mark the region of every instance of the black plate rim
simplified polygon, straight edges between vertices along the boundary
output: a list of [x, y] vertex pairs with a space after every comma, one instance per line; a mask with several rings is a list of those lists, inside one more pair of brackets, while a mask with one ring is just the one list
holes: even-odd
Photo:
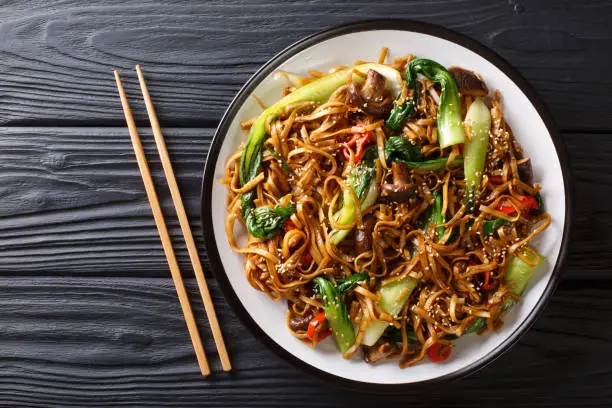
[[[350, 23], [337, 26], [309, 36], [291, 45], [276, 55], [260, 68], [244, 85], [233, 100], [224, 114], [216, 131], [206, 159], [201, 195], [201, 228], [212, 271], [225, 298], [241, 321], [257, 339], [274, 351], [277, 355], [318, 379], [323, 379], [337, 386], [371, 392], [397, 393], [419, 385], [432, 384], [460, 378], [483, 368], [498, 358], [507, 351], [528, 331], [547, 304], [558, 284], [565, 264], [568, 249], [573, 209], [573, 200], [572, 179], [569, 162], [564, 142], [548, 109], [534, 89], [518, 71], [499, 55], [480, 43], [465, 35], [434, 24], [411, 20], [395, 19], [378, 19]], [[204, 227], [212, 224], [211, 200], [212, 190], [215, 168], [221, 146], [230, 124], [239, 109], [259, 83], [287, 59], [316, 43], [345, 34], [373, 30], [396, 30], [409, 31], [432, 35], [455, 43], [475, 52], [490, 62], [507, 75], [521, 90], [528, 98], [540, 115], [553, 141], [561, 167], [564, 184], [566, 214], [560, 249], [550, 280], [538, 302], [516, 330], [486, 357], [449, 374], [431, 379], [410, 383], [382, 384], [357, 381], [334, 375], [311, 365], [293, 355], [275, 342], [252, 318], [235, 293], [224, 270], [217, 247], [213, 229]]]

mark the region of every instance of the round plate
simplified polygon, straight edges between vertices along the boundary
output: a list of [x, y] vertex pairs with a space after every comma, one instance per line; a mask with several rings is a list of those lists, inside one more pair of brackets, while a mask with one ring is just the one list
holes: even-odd
[[[517, 71], [495, 53], [467, 37], [440, 27], [419, 22], [394, 20], [378, 20], [344, 25], [309, 37], [289, 47], [270, 60], [245, 84], [227, 110], [217, 130], [207, 158], [202, 191], [202, 217], [203, 231], [212, 269], [226, 298], [246, 326], [261, 340], [284, 358], [319, 377], [323, 377], [343, 385], [356, 385], [363, 390], [398, 390], [402, 384], [433, 381], [458, 377], [477, 370], [501, 355], [530, 327], [552, 293], [558, 280], [566, 254], [569, 233], [571, 200], [570, 175], [563, 143], [550, 115], [541, 100]], [[537, 238], [536, 249], [547, 257], [548, 262], [532, 279], [521, 301], [504, 318], [504, 326], [495, 333], [465, 336], [457, 340], [451, 358], [441, 365], [426, 361], [406, 369], [399, 369], [397, 359], [370, 365], [357, 356], [349, 360], [343, 359], [331, 340], [326, 340], [313, 350], [292, 336], [285, 325], [287, 307], [285, 302], [275, 302], [250, 286], [244, 275], [242, 256], [230, 250], [225, 232], [227, 186], [221, 184], [226, 160], [247, 137], [240, 127], [240, 122], [259, 114], [262, 110], [249, 94], [254, 93], [269, 106], [280, 98], [285, 82], [273, 76], [278, 69], [305, 75], [309, 69], [325, 71], [337, 65], [351, 65], [357, 60], [376, 60], [382, 46], [388, 46], [391, 58], [410, 54], [435, 60], [446, 66], [457, 65], [481, 73], [490, 90], [501, 90], [504, 114], [515, 135], [532, 161], [534, 179], [543, 185], [542, 195], [553, 221], [549, 228]]]

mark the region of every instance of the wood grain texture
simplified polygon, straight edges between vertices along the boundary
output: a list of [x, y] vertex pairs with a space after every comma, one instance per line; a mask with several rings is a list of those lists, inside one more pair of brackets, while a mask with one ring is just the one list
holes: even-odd
[[[216, 123], [241, 85], [269, 58], [298, 39], [328, 27], [356, 20], [379, 18], [407, 18], [436, 23], [465, 33], [495, 50], [517, 67], [542, 95], [562, 129], [612, 129], [612, 112], [604, 102], [612, 92], [612, 77], [600, 73], [612, 71], [612, 55], [608, 52], [612, 45], [612, 4], [606, 1], [560, 2], [549, 0], [526, 2], [519, 0], [484, 2], [479, 0], [358, 2], [340, 0], [330, 3], [323, 1], [216, 1], [195, 3], [187, 0], [172, 2], [107, 0], [100, 4], [70, 0], [52, 3], [28, 0], [7, 5], [0, 10], [0, 124], [27, 125], [123, 125], [123, 120], [112, 79], [112, 67], [132, 70], [140, 62], [150, 78], [151, 92], [163, 125], [200, 127]], [[135, 76], [125, 82], [128, 92], [138, 90]], [[144, 109], [136, 103], [137, 120], [145, 123]]]
[[[435, 407], [612, 407], [612, 362], [608, 357], [611, 334], [612, 218], [608, 204], [612, 195], [612, 112], [609, 108], [612, 92], [612, 2], [605, 0], [574, 1], [472, 0], [349, 1], [341, 0], [192, 1], [106, 0], [96, 2], [27, 0], [0, 3], [0, 126], [0, 154], [0, 407], [291, 407], [295, 408], [396, 406]], [[424, 20], [463, 32], [501, 54], [535, 86], [559, 122], [570, 155], [576, 195], [574, 228], [565, 278], [538, 322], [509, 353], [469, 378], [433, 387], [407, 387], [405, 395], [382, 397], [338, 390], [304, 374], [275, 356], [246, 330], [226, 304], [213, 280], [209, 283], [235, 371], [223, 374], [193, 278], [186, 281], [215, 375], [208, 379], [201, 378], [140, 178], [112, 78], [113, 67], [131, 71], [136, 63], [143, 64], [203, 263], [207, 261], [199, 233], [199, 194], [203, 165], [216, 123], [239, 88], [270, 57], [300, 38], [336, 24], [365, 19], [390, 17]], [[160, 184], [162, 171], [150, 131], [140, 130], [182, 270], [190, 274], [189, 260], [168, 192]], [[149, 126], [135, 75], [123, 75], [139, 124]]]
[[[170, 406], [193, 407], [288, 407], [304, 408], [334, 406], [370, 407], [382, 397], [334, 389], [287, 365], [262, 345], [239, 323], [223, 301], [214, 282], [210, 282], [213, 296], [228, 343], [235, 370], [232, 374], [222, 373], [207, 326], [200, 324], [215, 374], [209, 379], [200, 378], [171, 279], [91, 278], [4, 278], [0, 279], [1, 305], [3, 312], [0, 316], [0, 406], [41, 407], [153, 407]], [[561, 400], [565, 407], [594, 407], [612, 401], [612, 361], [606, 358], [612, 333], [612, 302], [608, 289], [564, 283], [532, 330], [508, 353], [475, 375], [436, 387], [407, 387], [405, 396], [384, 396], [385, 404], [394, 405], [472, 407], [476, 405], [503, 407], [558, 407]], [[186, 282], [192, 299], [197, 299], [197, 286], [193, 279]], [[194, 301], [194, 308], [201, 318], [205, 315], [200, 303]]]
[[[134, 275], [141, 276], [167, 276], [167, 266], [155, 227], [127, 132], [124, 128], [11, 128], [0, 128], [0, 166], [2, 170], [0, 190], [0, 271], [5, 273]], [[606, 200], [591, 199], [596, 195], [612, 196], [612, 136], [608, 134], [567, 133], [563, 136], [567, 144], [575, 177], [576, 207], [575, 229], [570, 248], [569, 266], [566, 277], [610, 279], [609, 265], [612, 261], [612, 220]], [[164, 133], [186, 209], [199, 247], [203, 249], [199, 223], [199, 196], [204, 159], [209, 147], [213, 129], [164, 128]], [[182, 270], [190, 273], [191, 267], [168, 191], [164, 186], [163, 174], [152, 136], [148, 129], [141, 129], [141, 135], [158, 188], [158, 192]], [[200, 251], [203, 261], [207, 259], [205, 251]]]

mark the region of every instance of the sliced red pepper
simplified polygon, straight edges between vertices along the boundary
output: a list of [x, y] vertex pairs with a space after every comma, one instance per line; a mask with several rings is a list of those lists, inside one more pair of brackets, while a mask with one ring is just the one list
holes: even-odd
[[[358, 132], [353, 134], [352, 138], [347, 142], [343, 143], [343, 153], [346, 160], [349, 161], [350, 157], [349, 147], [357, 146], [354, 157], [354, 163], [358, 163], [360, 161], [363, 154], [364, 147], [371, 139], [372, 135], [372, 131], [364, 131], [362, 132]], [[366, 126], [362, 121], [358, 121], [357, 125], [360, 126]]]
[[496, 185], [503, 184], [503, 177], [499, 176], [488, 176], [488, 180], [493, 184], [498, 184]]
[[439, 363], [444, 361], [448, 359], [451, 353], [451, 347], [449, 346], [436, 343], [427, 350], [427, 353], [430, 360], [435, 363]]
[[327, 330], [320, 331], [318, 334], [317, 338], [317, 342], [323, 340], [332, 334], [332, 330], [330, 329], [325, 329]]
[[294, 229], [297, 229], [297, 226], [289, 218], [283, 225], [283, 229], [287, 232]]
[[349, 146], [356, 145], [356, 148], [354, 156], [354, 163], [358, 163], [362, 157], [365, 145], [371, 140], [372, 132], [368, 131], [363, 134], [355, 134], [352, 139], [348, 142], [344, 144], [343, 153], [346, 160], [349, 161], [350, 159]]
[[[322, 311], [313, 317], [310, 321], [308, 325], [307, 331], [307, 335], [309, 339], [314, 340], [317, 335], [317, 327], [321, 324], [326, 320], [325, 313]], [[321, 340], [322, 338], [322, 334], [324, 333], [319, 333], [318, 339]]]
[[350, 159], [350, 154], [347, 146], [345, 145], [343, 148], [343, 153], [346, 160], [347, 161], [351, 160]]
[[363, 153], [364, 147], [370, 140], [369, 136], [366, 132], [366, 134], [363, 138], [358, 140], [357, 143], [357, 147], [355, 155], [355, 163], [357, 163], [361, 160]]
[[530, 196], [523, 196], [523, 198], [519, 201], [521, 205], [524, 209], [534, 210], [538, 210], [538, 205], [537, 201], [534, 197]]
[[345, 145], [353, 147], [357, 141], [362, 137], [362, 134], [358, 133], [355, 133], [351, 139], [348, 142], [344, 143]]
[[[534, 197], [525, 195], [522, 199], [519, 200], [519, 204], [522, 210], [536, 210], [539, 208], [537, 200]], [[512, 206], [508, 204], [504, 203], [504, 204], [497, 205], [496, 210], [504, 213], [510, 215], [515, 213], [516, 209]]]
[[516, 210], [514, 206], [507, 204], [498, 204], [495, 209], [505, 214], [510, 215], [516, 212]]

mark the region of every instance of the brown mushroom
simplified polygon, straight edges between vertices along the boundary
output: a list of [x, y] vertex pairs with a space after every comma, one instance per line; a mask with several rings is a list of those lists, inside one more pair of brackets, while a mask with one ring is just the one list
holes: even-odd
[[372, 236], [376, 223], [376, 217], [368, 213], [363, 219], [363, 228], [361, 229], [357, 228], [355, 234], [355, 249], [357, 254], [359, 254], [372, 250]]
[[405, 163], [399, 162], [392, 162], [392, 175], [394, 184], [408, 184], [410, 181], [410, 177], [408, 167]]
[[289, 321], [289, 325], [292, 331], [306, 331], [308, 327], [309, 322], [313, 319], [313, 313], [308, 313], [304, 315], [298, 315], [291, 313]]
[[382, 195], [387, 197], [389, 200], [397, 202], [407, 202], [412, 198], [416, 197], [417, 193], [417, 189], [415, 185], [410, 184], [408, 167], [405, 163], [397, 162], [392, 162], [392, 170], [393, 184], [385, 183], [382, 187]]
[[383, 184], [383, 193], [382, 195], [387, 197], [390, 201], [399, 202], [408, 202], [412, 198], [416, 197], [417, 190], [413, 185], [409, 185]]
[[385, 93], [385, 78], [380, 74], [374, 70], [369, 70], [363, 87], [357, 82], [350, 83], [348, 87], [349, 103], [356, 106], [361, 110], [367, 114], [374, 117], [383, 117], [387, 116], [393, 107], [393, 101], [391, 97]]
[[486, 96], [488, 93], [488, 89], [480, 76], [471, 71], [458, 67], [451, 67], [449, 71], [455, 79], [459, 87], [459, 90], [462, 95], [475, 96]]
[[385, 78], [381, 74], [374, 70], [370, 69], [367, 73], [367, 77], [361, 92], [364, 99], [368, 102], [379, 102], [384, 100], [385, 96]]

